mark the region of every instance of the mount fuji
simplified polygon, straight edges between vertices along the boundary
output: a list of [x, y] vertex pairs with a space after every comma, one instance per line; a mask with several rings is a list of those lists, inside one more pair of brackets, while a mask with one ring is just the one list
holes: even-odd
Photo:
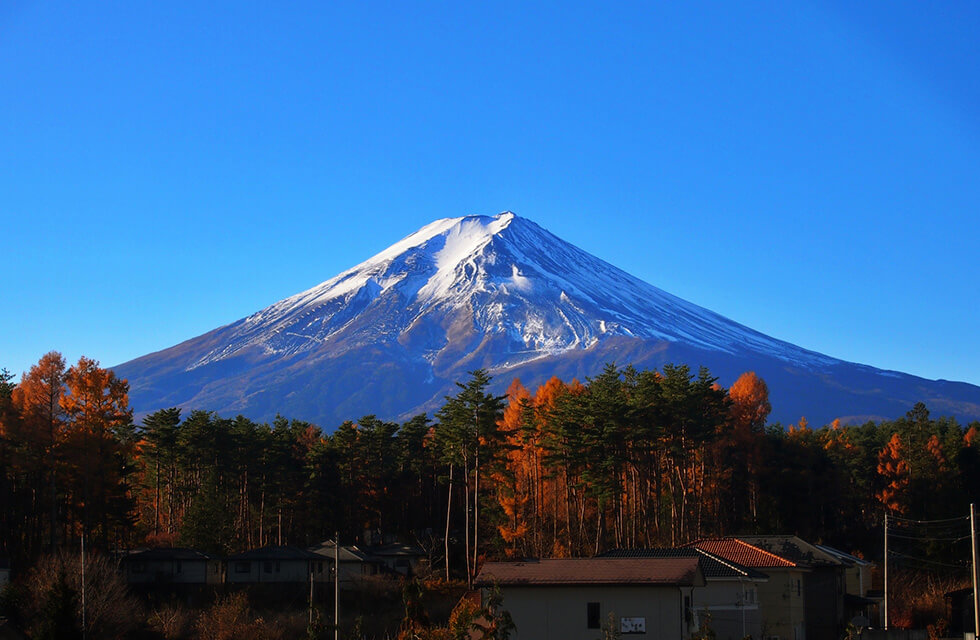
[[531, 389], [555, 374], [566, 381], [598, 374], [606, 362], [652, 369], [670, 363], [707, 366], [725, 387], [744, 371], [753, 370], [768, 382], [774, 419], [787, 423], [805, 416], [811, 424], [824, 424], [837, 417], [850, 421], [899, 417], [920, 400], [934, 412], [967, 421], [980, 418], [980, 387], [964, 383], [929, 380], [832, 358], [765, 335], [652, 286], [562, 240], [528, 220], [507, 212], [494, 216], [470, 216], [436, 220], [364, 262], [315, 287], [274, 304], [247, 317], [177, 345], [114, 367], [115, 374], [130, 380], [130, 399], [138, 415], [173, 406], [269, 420], [277, 413], [314, 422], [326, 428], [369, 413], [394, 420], [437, 408], [471, 369], [487, 368], [500, 392], [517, 376]]

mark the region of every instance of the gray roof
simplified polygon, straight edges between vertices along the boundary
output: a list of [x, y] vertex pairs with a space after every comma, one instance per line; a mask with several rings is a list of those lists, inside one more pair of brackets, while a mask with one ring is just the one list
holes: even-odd
[[874, 563], [826, 545], [816, 544], [814, 546], [843, 562], [850, 565], [869, 566], [873, 566]]
[[664, 558], [697, 557], [703, 573], [706, 579], [746, 579], [758, 581], [768, 580], [768, 575], [756, 570], [719, 557], [702, 550], [691, 547], [692, 548], [654, 548], [632, 549], [617, 549], [601, 554], [600, 557], [630, 558]]
[[[340, 558], [340, 562], [381, 562], [368, 554], [353, 546], [349, 546], [341, 545], [339, 554]], [[335, 542], [331, 540], [326, 540], [319, 544], [308, 548], [309, 551], [317, 555], [321, 559], [333, 561], [335, 557]]]
[[290, 546], [268, 546], [257, 549], [249, 550], [239, 554], [227, 557], [228, 561], [262, 560], [323, 560], [323, 557], [301, 548]]
[[156, 548], [134, 552], [129, 554], [122, 559], [123, 562], [138, 561], [168, 561], [172, 560], [189, 561], [207, 561], [213, 559], [213, 556], [193, 549], [185, 548]]

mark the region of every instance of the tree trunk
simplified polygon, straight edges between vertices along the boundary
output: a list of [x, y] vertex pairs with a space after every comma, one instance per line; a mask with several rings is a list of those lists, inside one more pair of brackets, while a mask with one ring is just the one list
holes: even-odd
[[453, 479], [454, 465], [450, 464], [449, 482], [446, 517], [446, 524], [444, 541], [445, 549], [446, 581], [448, 582], [450, 578], [449, 551], [449, 544], [450, 522], [453, 487]]

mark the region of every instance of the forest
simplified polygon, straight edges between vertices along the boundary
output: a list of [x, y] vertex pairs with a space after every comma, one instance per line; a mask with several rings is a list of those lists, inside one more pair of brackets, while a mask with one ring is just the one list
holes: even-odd
[[[400, 424], [368, 415], [337, 425], [318, 425], [279, 416], [270, 424], [203, 411], [159, 410], [134, 424], [127, 383], [86, 357], [69, 367], [58, 352], [44, 355], [18, 382], [4, 369], [0, 387], [0, 554], [25, 567], [49, 550], [77, 546], [83, 534], [91, 547], [105, 551], [152, 546], [183, 546], [229, 554], [269, 544], [312, 545], [340, 533], [343, 543], [363, 542], [367, 531], [397, 536], [429, 551], [433, 568], [447, 577], [471, 580], [483, 559], [592, 555], [614, 548], [678, 545], [701, 537], [745, 533], [789, 533], [875, 558], [881, 556], [883, 514], [926, 520], [963, 516], [980, 497], [980, 424], [933, 417], [921, 402], [899, 419], [856, 425], [769, 424], [770, 403], [765, 382], [749, 371], [726, 389], [707, 370], [665, 364], [659, 371], [610, 366], [586, 381], [552, 379], [532, 390], [513, 380], [504, 396], [490, 394], [490, 375], [474, 370], [433, 416], [420, 415]], [[935, 546], [909, 556], [924, 562], [952, 563], [948, 550]]]

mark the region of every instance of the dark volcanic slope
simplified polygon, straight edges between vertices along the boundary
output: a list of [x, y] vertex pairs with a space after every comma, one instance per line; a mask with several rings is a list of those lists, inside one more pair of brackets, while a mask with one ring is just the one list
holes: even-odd
[[569, 380], [597, 374], [606, 362], [656, 368], [667, 362], [707, 366], [726, 386], [745, 370], [754, 370], [769, 383], [775, 419], [788, 423], [804, 415], [814, 425], [836, 418], [898, 417], [921, 399], [935, 412], [968, 420], [980, 418], [980, 386], [928, 380], [837, 360], [764, 335], [647, 284], [561, 240], [527, 220], [505, 213], [492, 217], [477, 216], [437, 220], [365, 262], [320, 285], [197, 338], [115, 367], [115, 373], [130, 380], [132, 402], [139, 414], [174, 405], [268, 420], [277, 413], [310, 420], [327, 428], [370, 412], [391, 419], [435, 408], [467, 371], [483, 366], [493, 373], [501, 390], [516, 376], [532, 387], [553, 375]]

